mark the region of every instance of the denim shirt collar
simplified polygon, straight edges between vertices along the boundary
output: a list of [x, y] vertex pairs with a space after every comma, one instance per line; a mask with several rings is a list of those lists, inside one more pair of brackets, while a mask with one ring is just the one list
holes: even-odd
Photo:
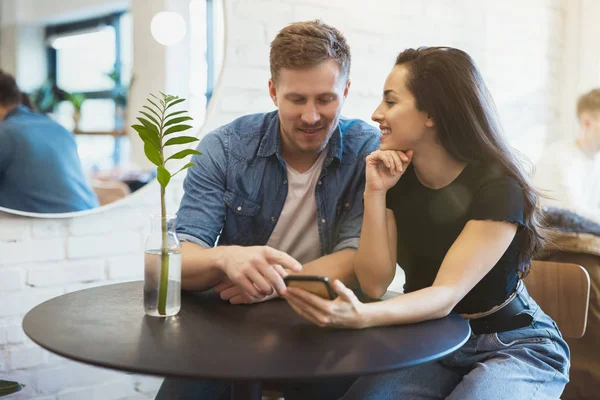
[[[280, 122], [278, 112], [276, 111], [271, 114], [269, 120], [266, 125], [266, 132], [260, 144], [257, 155], [261, 157], [269, 157], [276, 153], [280, 159], [281, 157], [281, 149]], [[327, 146], [328, 152], [325, 162], [326, 166], [330, 164], [335, 156], [341, 163], [343, 159], [342, 136], [339, 125], [339, 122], [329, 141]]]
[[26, 106], [22, 105], [15, 106], [12, 110], [7, 113], [4, 119], [5, 120], [9, 119], [9, 118], [17, 115], [22, 113], [26, 113], [30, 111], [29, 110]]

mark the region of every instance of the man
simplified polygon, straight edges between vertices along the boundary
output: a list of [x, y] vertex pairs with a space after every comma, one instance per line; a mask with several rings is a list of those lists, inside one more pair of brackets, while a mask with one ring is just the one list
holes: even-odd
[[[365, 157], [378, 147], [378, 130], [361, 121], [341, 118], [340, 113], [349, 89], [350, 50], [343, 35], [336, 29], [319, 21], [294, 23], [281, 30], [271, 44], [269, 93], [278, 110], [274, 112], [244, 116], [204, 137], [197, 149], [204, 154], [194, 158], [195, 166], [190, 169], [184, 184], [185, 193], [177, 216], [177, 232], [182, 242], [182, 287], [187, 290], [215, 289], [222, 298], [235, 304], [260, 302], [276, 297], [285, 291], [284, 277], [288, 272], [327, 276], [355, 287], [353, 262], [362, 224]], [[224, 393], [222, 384], [197, 384], [166, 380], [157, 398], [217, 398]], [[318, 386], [312, 385], [291, 389], [283, 385], [286, 398], [338, 398], [352, 382], [344, 381]]]
[[600, 87], [581, 96], [577, 103], [577, 114], [580, 126], [578, 134], [574, 139], [561, 140], [549, 146], [536, 166], [536, 173], [534, 179], [534, 185], [549, 195], [547, 199], [542, 198], [542, 205], [561, 208], [571, 211], [595, 222], [600, 224]]
[[21, 93], [13, 77], [0, 71], [0, 206], [21, 211], [41, 213], [59, 213], [85, 210], [99, 206], [98, 199], [87, 183], [82, 168], [73, 134], [46, 116], [36, 113], [21, 103]]

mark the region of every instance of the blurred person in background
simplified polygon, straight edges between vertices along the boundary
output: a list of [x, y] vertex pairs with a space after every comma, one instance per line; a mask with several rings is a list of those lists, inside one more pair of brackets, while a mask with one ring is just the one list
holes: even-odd
[[0, 71], [0, 206], [19, 211], [46, 213], [60, 213], [86, 210], [99, 206], [97, 197], [90, 187], [83, 173], [74, 135], [56, 122], [24, 105], [22, 95], [13, 76]]
[[546, 194], [546, 198], [541, 198], [542, 205], [546, 207], [556, 207], [573, 212], [598, 224], [600, 223], [600, 88], [596, 88], [582, 95], [577, 101], [577, 114], [579, 122], [579, 131], [575, 137], [558, 141], [550, 145], [544, 152], [537, 164], [534, 179], [534, 185]]

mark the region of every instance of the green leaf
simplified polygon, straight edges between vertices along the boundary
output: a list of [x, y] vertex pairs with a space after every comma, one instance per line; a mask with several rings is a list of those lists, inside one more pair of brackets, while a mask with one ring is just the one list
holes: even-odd
[[166, 108], [167, 109], [186, 100], [186, 99], [181, 98], [179, 99], [178, 99], [170, 103]]
[[159, 151], [150, 144], [146, 142], [145, 141], [144, 147], [144, 151], [148, 160], [152, 162], [155, 166], [160, 166], [164, 163], [162, 163], [162, 158]]
[[166, 120], [176, 115], [183, 114], [181, 113], [186, 113], [187, 111], [185, 110], [181, 110], [183, 111], [179, 111], [168, 114], [165, 118], [165, 120]]
[[164, 145], [164, 146], [177, 145], [189, 143], [196, 141], [200, 140], [199, 139], [194, 137], [188, 136], [179, 136], [181, 137], [176, 137], [168, 140]]
[[136, 130], [141, 138], [144, 142], [144, 143], [148, 142], [154, 146], [159, 151], [161, 147], [161, 143], [159, 138], [157, 134], [153, 131], [141, 125], [133, 125], [132, 128]]
[[165, 131], [163, 135], [165, 136], [170, 134], [172, 133], [184, 131], [192, 128], [192, 126], [188, 125], [176, 125], [169, 128]]
[[145, 99], [150, 103], [155, 107], [156, 107], [157, 110], [161, 110], [162, 109], [151, 100], [149, 99]]
[[165, 162], [171, 159], [182, 159], [187, 156], [190, 155], [202, 155], [202, 153], [198, 151], [191, 149], [186, 149], [176, 153], [165, 160]]
[[186, 121], [194, 119], [188, 116], [184, 116], [186, 117], [181, 117], [175, 118], [166, 122], [164, 125], [164, 127], [170, 126], [171, 125], [180, 123]]
[[157, 179], [163, 188], [166, 188], [171, 178], [170, 174], [164, 167], [160, 166], [157, 169]]
[[141, 107], [145, 108], [150, 111], [159, 119], [161, 118], [159, 114], [153, 109], [152, 108], [145, 105]]
[[156, 125], [157, 129], [160, 127], [160, 123], [151, 115], [150, 114], [143, 111], [140, 111], [141, 114], [145, 116]]
[[148, 129], [152, 130], [154, 132], [158, 135], [159, 135], [158, 126], [156, 126], [152, 123], [146, 119], [141, 117], [137, 117], [137, 120], [144, 126]]
[[185, 165], [179, 170], [170, 177], [172, 177], [176, 175], [183, 170], [190, 167], [195, 165], [195, 163], [190, 162]]

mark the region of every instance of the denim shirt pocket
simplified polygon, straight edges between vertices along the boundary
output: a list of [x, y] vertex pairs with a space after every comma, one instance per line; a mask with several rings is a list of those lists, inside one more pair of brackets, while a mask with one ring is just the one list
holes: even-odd
[[223, 200], [227, 208], [225, 222], [222, 234], [223, 238], [223, 244], [228, 244], [249, 245], [255, 242], [259, 225], [257, 219], [261, 208], [260, 204], [236, 193], [228, 189], [224, 194]]

